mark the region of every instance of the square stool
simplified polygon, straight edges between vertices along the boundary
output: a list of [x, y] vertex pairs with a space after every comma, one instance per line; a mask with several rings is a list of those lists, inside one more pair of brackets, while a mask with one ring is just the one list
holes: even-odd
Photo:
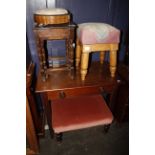
[[82, 23], [84, 24], [79, 24], [77, 30], [76, 49], [76, 67], [78, 68], [81, 60], [81, 79], [84, 80], [86, 76], [88, 68], [89, 54], [92, 52], [100, 51], [100, 63], [102, 64], [104, 60], [104, 52], [106, 51], [110, 51], [110, 67], [111, 77], [113, 77], [115, 76], [117, 60], [117, 52], [119, 44], [120, 38], [120, 31], [114, 27], [110, 25], [103, 23]]
[[53, 100], [51, 108], [52, 108], [52, 126], [54, 131], [57, 135], [63, 132], [69, 131], [86, 128], [102, 125], [107, 125], [111, 124], [113, 120], [113, 116], [105, 101], [101, 95], [90, 95], [88, 96], [82, 96], [73, 98], [61, 99], [57, 100]]

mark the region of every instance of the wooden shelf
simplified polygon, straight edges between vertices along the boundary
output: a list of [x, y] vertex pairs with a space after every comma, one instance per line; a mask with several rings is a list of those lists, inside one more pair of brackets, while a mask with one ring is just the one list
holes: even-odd
[[110, 76], [109, 65], [110, 64], [105, 63], [102, 65], [101, 66], [99, 62], [93, 62], [90, 67], [88, 74], [86, 77], [86, 80], [84, 81], [81, 80], [80, 70], [73, 71], [71, 72], [66, 70], [56, 71], [52, 74], [50, 74], [48, 78], [44, 83], [42, 80], [41, 74], [39, 73], [37, 80], [36, 88], [36, 92], [57, 91], [55, 90], [73, 89], [83, 87], [87, 87], [102, 86], [109, 85], [113, 86], [117, 81], [117, 76], [113, 78]]

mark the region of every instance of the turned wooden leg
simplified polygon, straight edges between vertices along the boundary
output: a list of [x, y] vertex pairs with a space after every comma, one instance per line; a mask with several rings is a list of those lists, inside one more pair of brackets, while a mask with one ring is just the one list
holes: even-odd
[[42, 67], [43, 71], [42, 76], [42, 81], [44, 81], [45, 82], [48, 77], [47, 73], [47, 69], [46, 58], [44, 46], [44, 40], [41, 40], [40, 38], [40, 48], [42, 55]]
[[104, 60], [105, 51], [101, 51], [100, 54], [100, 63], [103, 64]]
[[111, 77], [114, 77], [115, 75], [116, 70], [117, 58], [117, 51], [111, 50], [110, 53], [110, 67]]
[[76, 43], [76, 68], [78, 68], [80, 63], [81, 55], [81, 47], [78, 41]]
[[73, 69], [74, 63], [74, 52], [73, 45], [73, 41], [74, 40], [70, 39], [69, 44], [69, 58], [71, 69]]
[[56, 137], [57, 142], [61, 143], [62, 142], [62, 138], [63, 134], [62, 133], [58, 133], [57, 132]]
[[42, 43], [38, 36], [36, 34], [36, 40], [37, 48], [39, 59], [40, 67], [42, 79], [42, 81], [46, 81], [45, 74], [44, 66], [43, 59], [43, 54], [42, 47]]
[[88, 66], [89, 56], [89, 52], [84, 52], [83, 54], [82, 52], [81, 63], [81, 79], [84, 80], [85, 80], [85, 77], [87, 73]]
[[104, 131], [103, 131], [105, 135], [107, 133], [110, 127], [110, 124], [104, 126]]
[[69, 62], [69, 39], [66, 39], [66, 43], [65, 41], [66, 47], [66, 63], [69, 68], [70, 63]]

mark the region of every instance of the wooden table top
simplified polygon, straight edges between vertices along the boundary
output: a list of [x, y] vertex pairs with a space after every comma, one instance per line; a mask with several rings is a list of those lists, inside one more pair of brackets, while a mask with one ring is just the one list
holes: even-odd
[[99, 62], [95, 62], [91, 63], [89, 71], [84, 82], [83, 80], [82, 82], [80, 74], [80, 70], [77, 70], [74, 74], [74, 79], [70, 72], [66, 70], [62, 71], [54, 71], [49, 75], [47, 80], [44, 83], [42, 80], [41, 75], [39, 72], [37, 79], [36, 87], [36, 91], [37, 93], [42, 92], [53, 91], [69, 89], [72, 89], [84, 87], [90, 87], [99, 86], [110, 85], [114, 85], [117, 81], [117, 75], [113, 78], [112, 79], [110, 75], [109, 64], [105, 63], [102, 65], [101, 66]]

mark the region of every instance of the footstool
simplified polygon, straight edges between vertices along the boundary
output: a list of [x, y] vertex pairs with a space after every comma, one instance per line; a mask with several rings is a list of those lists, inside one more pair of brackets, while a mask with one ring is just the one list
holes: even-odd
[[111, 77], [113, 77], [115, 76], [117, 60], [117, 52], [119, 44], [120, 38], [120, 31], [116, 28], [108, 24], [104, 23], [81, 23], [83, 24], [79, 24], [77, 29], [76, 44], [76, 68], [80, 67], [79, 66], [80, 60], [81, 62], [81, 79], [84, 81], [86, 76], [88, 68], [89, 55], [91, 52], [95, 52], [100, 51], [100, 60], [101, 64], [103, 63], [104, 59], [104, 52], [106, 51], [110, 51], [110, 67]]
[[113, 116], [105, 101], [101, 95], [93, 95], [89, 96], [83, 96], [72, 98], [68, 98], [64, 99], [54, 100], [51, 105], [52, 111], [52, 125], [54, 132], [57, 136], [60, 136], [63, 132], [75, 130], [92, 127], [102, 125], [107, 125], [111, 124], [113, 120]]

